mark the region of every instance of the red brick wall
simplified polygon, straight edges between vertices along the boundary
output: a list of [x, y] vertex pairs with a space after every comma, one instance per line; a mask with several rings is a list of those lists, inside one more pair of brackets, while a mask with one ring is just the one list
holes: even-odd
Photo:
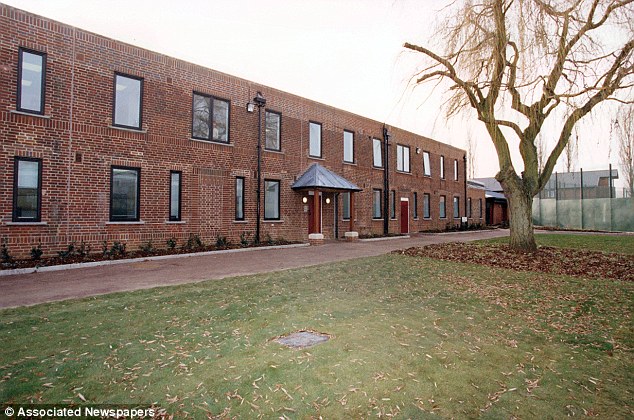
[[[257, 113], [246, 112], [246, 103], [260, 90], [265, 97], [269, 108], [282, 113], [281, 152], [263, 151], [263, 179], [281, 179], [281, 220], [277, 222], [262, 221], [262, 236], [305, 241], [308, 233], [307, 215], [303, 212], [302, 195], [290, 189], [292, 183], [313, 163], [319, 163], [364, 188], [356, 197], [356, 229], [362, 233], [382, 233], [383, 221], [372, 220], [372, 188], [383, 188], [383, 170], [372, 168], [372, 137], [382, 139], [382, 123], [264, 86], [110, 39], [0, 4], [0, 217], [0, 238], [6, 238], [13, 255], [27, 255], [32, 246], [41, 243], [45, 253], [52, 254], [71, 243], [85, 241], [98, 251], [103, 241], [124, 241], [130, 250], [151, 239], [156, 246], [164, 246], [166, 238], [176, 237], [180, 245], [192, 232], [213, 243], [219, 234], [237, 242], [241, 232], [255, 232]], [[464, 151], [430, 139], [391, 127], [389, 188], [397, 191], [397, 207], [401, 197], [409, 198], [411, 208], [414, 191], [418, 192], [419, 219], [415, 221], [410, 207], [410, 232], [440, 229], [453, 222], [452, 196], [460, 196], [461, 212], [464, 216]], [[15, 156], [33, 156], [43, 159], [42, 194], [42, 224], [12, 224], [13, 163]], [[19, 46], [47, 53], [45, 117], [21, 115], [15, 112]], [[192, 91], [210, 94], [230, 101], [230, 145], [191, 140]], [[113, 164], [141, 168], [140, 224], [113, 224], [109, 221], [110, 171]], [[112, 128], [113, 80], [115, 71], [143, 77], [142, 133]], [[182, 170], [182, 223], [168, 223], [169, 170]], [[322, 160], [308, 157], [308, 121], [322, 122]], [[237, 175], [245, 177], [245, 222], [234, 222], [234, 180]], [[396, 173], [396, 143], [411, 146], [411, 174]], [[355, 165], [343, 163], [343, 129], [355, 132]], [[327, 238], [334, 236], [334, 201], [329, 205], [324, 203], [323, 230]], [[431, 152], [432, 177], [422, 176], [422, 151]], [[431, 193], [431, 219], [424, 219], [422, 205], [424, 192]], [[439, 195], [447, 195], [447, 219], [439, 219]], [[445, 155], [445, 180], [439, 179], [439, 155]], [[396, 218], [390, 222], [390, 231], [399, 232], [399, 209]], [[453, 159], [459, 162], [459, 180], [453, 181]], [[340, 236], [347, 230], [348, 222], [340, 221]]]

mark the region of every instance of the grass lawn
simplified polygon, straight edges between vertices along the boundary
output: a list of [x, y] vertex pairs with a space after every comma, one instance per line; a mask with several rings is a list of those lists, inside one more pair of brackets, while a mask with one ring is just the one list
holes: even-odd
[[[546, 246], [568, 248], [592, 250], [628, 254], [634, 254], [634, 235], [616, 235], [594, 234], [563, 234], [541, 233], [537, 230], [535, 236], [538, 246]], [[509, 242], [509, 237], [504, 237], [478, 241], [481, 242], [496, 243], [505, 244]]]
[[[411, 417], [559, 418], [570, 415], [598, 415], [604, 418], [633, 418], [634, 368], [633, 283], [522, 272], [398, 255], [388, 255], [296, 270], [90, 298], [0, 311], [0, 403], [83, 403], [156, 404], [179, 417], [293, 417], [356, 418], [390, 414]], [[304, 350], [289, 349], [271, 341], [272, 337], [302, 329], [316, 330], [335, 336], [329, 342]]]

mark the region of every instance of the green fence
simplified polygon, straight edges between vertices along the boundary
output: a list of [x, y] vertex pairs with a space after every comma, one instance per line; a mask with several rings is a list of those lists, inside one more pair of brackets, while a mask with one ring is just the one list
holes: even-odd
[[614, 231], [627, 231], [634, 232], [634, 198], [591, 198], [558, 200], [554, 198], [541, 198], [535, 197], [533, 204], [533, 222], [537, 225], [563, 228]]

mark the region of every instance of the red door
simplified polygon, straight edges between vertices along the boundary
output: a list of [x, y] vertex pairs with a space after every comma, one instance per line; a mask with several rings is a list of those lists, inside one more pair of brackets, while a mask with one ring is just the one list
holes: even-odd
[[400, 214], [400, 218], [401, 234], [405, 234], [409, 233], [409, 202], [407, 201], [401, 201]]
[[314, 205], [313, 196], [309, 196], [308, 199], [308, 234], [315, 233], [314, 218], [313, 216], [314, 212]]

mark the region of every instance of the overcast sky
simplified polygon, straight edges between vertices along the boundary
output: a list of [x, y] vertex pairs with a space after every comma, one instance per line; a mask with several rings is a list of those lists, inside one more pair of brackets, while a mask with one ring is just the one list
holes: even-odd
[[[443, 90], [432, 91], [431, 86], [413, 89], [407, 82], [420, 60], [415, 53], [403, 51], [402, 44], [406, 41], [425, 45], [432, 38], [436, 12], [450, 2], [443, 0], [217, 0], [210, 1], [136, 0], [1, 0], [7, 4], [97, 33], [250, 80], [384, 122], [465, 149], [467, 134], [477, 139], [476, 176], [494, 176], [498, 169], [497, 159], [490, 140], [479, 122], [468, 119], [446, 120], [441, 108]], [[580, 131], [579, 170], [607, 169], [608, 163], [617, 164], [618, 158], [609, 138], [609, 117], [597, 115], [588, 124], [596, 129]], [[518, 155], [514, 160], [518, 173], [523, 168]], [[563, 170], [563, 158], [555, 170]]]

